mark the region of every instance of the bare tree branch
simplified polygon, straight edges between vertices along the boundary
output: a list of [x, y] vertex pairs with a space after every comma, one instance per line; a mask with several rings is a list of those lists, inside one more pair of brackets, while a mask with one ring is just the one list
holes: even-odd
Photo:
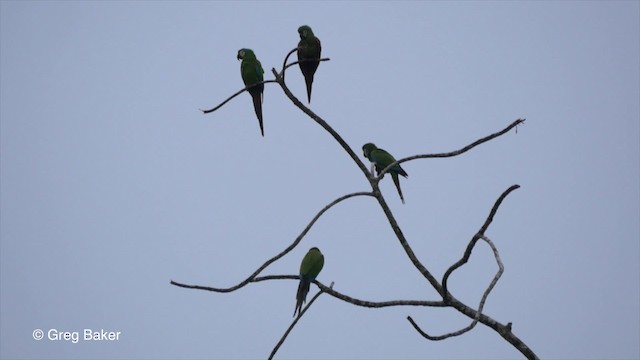
[[411, 317], [406, 317], [409, 321], [418, 332], [424, 337], [430, 340], [437, 341], [446, 339], [450, 337], [458, 336], [463, 334], [474, 328], [477, 324], [482, 314], [485, 302], [489, 294], [492, 290], [503, 273], [505, 271], [497, 249], [491, 240], [482, 234], [480, 238], [487, 242], [491, 248], [499, 268], [496, 274], [488, 287], [485, 291], [480, 301], [476, 315], [468, 326], [457, 331], [444, 334], [443, 335], [435, 336], [430, 335], [423, 331]]
[[[444, 294], [448, 294], [447, 287], [448, 279], [451, 273], [467, 262], [475, 245], [480, 237], [485, 235], [484, 234], [491, 223], [498, 209], [505, 198], [513, 191], [519, 188], [520, 186], [516, 184], [511, 186], [501, 194], [501, 195], [496, 201], [483, 225], [470, 241], [461, 259], [449, 267], [443, 276], [442, 283], [442, 287], [444, 291]], [[443, 300], [447, 301], [446, 296]]]
[[[455, 270], [467, 261], [476, 242], [484, 233], [490, 225], [497, 210], [504, 199], [508, 194], [519, 187], [519, 185], [513, 185], [501, 195], [494, 205], [488, 217], [478, 233], [472, 238], [462, 259], [448, 269], [443, 280], [444, 286], [435, 287], [442, 289], [441, 294], [446, 294], [443, 298], [446, 304], [454, 308], [471, 319], [478, 319], [479, 322], [491, 328], [495, 331], [511, 344], [528, 359], [534, 360], [539, 359], [537, 355], [519, 338], [512, 332], [512, 323], [503, 324], [471, 308], [458, 300], [449, 293], [446, 289], [446, 280], [453, 270]], [[408, 318], [410, 322], [419, 333], [426, 338], [437, 338], [429, 335], [422, 331], [412, 319]]]
[[282, 77], [282, 81], [284, 81], [285, 75], [285, 71], [287, 67], [286, 64], [290, 55], [291, 55], [298, 50], [298, 46], [287, 53], [283, 62], [282, 69], [280, 73]]
[[472, 323], [474, 325], [470, 325], [464, 328], [457, 331], [438, 336], [434, 336], [430, 335], [422, 330], [412, 318], [411, 316], [408, 316], [407, 319], [418, 333], [424, 337], [429, 340], [436, 341], [447, 339], [447, 338], [462, 335], [470, 330], [474, 327], [478, 320], [474, 320]]
[[342, 138], [328, 123], [306, 106], [298, 99], [292, 93], [285, 83], [283, 78], [278, 74], [274, 68], [272, 68], [272, 72], [275, 76], [276, 80], [287, 96], [297, 107], [328, 132], [331, 134], [331, 135], [349, 155], [367, 178], [372, 174], [369, 172], [364, 164], [350, 147]]
[[251, 85], [247, 85], [242, 89], [238, 91], [234, 94], [221, 103], [212, 109], [206, 110], [199, 109], [201, 111], [205, 114], [213, 112], [217, 110], [234, 98], [243, 92], [254, 86], [261, 84], [272, 83], [276, 82], [276, 80], [264, 80]]
[[489, 238], [484, 235], [480, 236], [491, 248], [494, 254], [495, 259], [497, 264], [499, 268], [487, 289], [485, 291], [480, 302], [478, 309], [478, 315], [474, 321], [477, 322], [481, 314], [484, 307], [485, 302], [489, 294], [495, 286], [502, 275], [504, 271], [504, 266], [499, 255], [498, 249], [495, 245]]
[[453, 151], [444, 153], [426, 154], [417, 155], [411, 156], [397, 160], [386, 167], [377, 175], [378, 179], [381, 179], [384, 174], [388, 172], [388, 170], [397, 164], [413, 160], [427, 158], [444, 158], [456, 156], [466, 152], [479, 145], [489, 141], [506, 133], [515, 127], [517, 133], [517, 126], [524, 123], [526, 119], [517, 119], [505, 128], [497, 132], [477, 140], [470, 144], [460, 149]]
[[285, 70], [292, 66], [293, 66], [302, 62], [321, 61], [319, 62], [330, 61], [330, 59], [329, 58], [309, 59], [305, 59], [299, 60], [289, 64], [287, 64], [287, 61], [290, 56], [291, 55], [298, 50], [298, 46], [297, 48], [292, 49], [286, 56], [283, 62], [283, 64], [281, 72], [279, 73], [282, 78], [283, 83], [284, 82], [285, 76]]
[[[413, 306], [436, 307], [445, 307], [449, 306], [442, 301], [408, 300], [393, 300], [377, 302], [358, 299], [341, 293], [335, 290], [330, 285], [329, 287], [314, 279], [313, 283], [317, 285], [319, 289], [331, 296], [357, 306], [372, 308], [380, 308], [398, 306]], [[256, 283], [264, 281], [277, 280], [298, 280], [300, 279], [298, 275], [268, 275], [266, 276], [259, 276], [254, 278], [249, 281], [251, 283]], [[197, 285], [190, 285], [181, 283], [174, 281], [170, 281], [171, 284], [179, 287], [214, 292], [219, 292], [217, 288]]]
[[191, 286], [182, 286], [172, 280], [170, 283], [177, 286], [201, 289], [223, 293], [232, 292], [246, 285], [268, 266], [282, 257], [294, 249], [297, 245], [304, 237], [319, 218], [329, 209], [342, 201], [352, 197], [361, 196], [373, 196], [371, 192], [355, 192], [340, 197], [330, 203], [317, 213], [307, 226], [303, 230], [294, 241], [293, 243], [280, 253], [268, 260], [243, 281], [234, 286], [227, 288], [218, 288], [208, 287], [210, 288]]
[[[276, 83], [279, 81], [272, 79], [268, 80], [264, 80], [251, 85], [246, 86], [232, 95], [221, 103], [215, 107], [207, 110], [199, 109], [205, 114], [210, 113], [216, 111], [227, 103], [234, 98], [239, 95], [243, 92], [256, 85], [270, 83]], [[294, 63], [286, 64], [287, 59], [290, 55], [298, 49], [296, 47], [287, 54], [287, 55], [283, 64], [283, 69], [281, 73], [282, 80], [284, 81], [284, 74], [286, 69], [302, 62], [318, 61], [322, 62], [326, 61], [330, 61], [330, 58], [310, 59], [305, 59], [293, 62]]]
[[321, 62], [330, 61], [330, 58], [317, 58], [315, 59], [303, 59], [287, 64], [284, 69], [287, 69], [292, 66], [296, 65], [300, 63], [308, 62], [317, 61]]
[[[292, 330], [299, 320], [305, 314], [307, 310], [313, 303], [324, 291], [321, 289], [309, 302], [293, 321], [274, 348], [271, 353], [268, 359], [271, 360], [273, 358], [280, 347], [284, 342], [288, 335]], [[332, 282], [329, 288], [333, 288], [334, 283]]]
[[337, 291], [330, 287], [326, 287], [323, 283], [313, 281], [321, 290], [334, 297], [357, 306], [372, 308], [379, 308], [397, 306], [415, 306], [438, 307], [446, 307], [447, 305], [442, 301], [409, 300], [395, 300], [378, 302], [362, 300], [345, 295]]

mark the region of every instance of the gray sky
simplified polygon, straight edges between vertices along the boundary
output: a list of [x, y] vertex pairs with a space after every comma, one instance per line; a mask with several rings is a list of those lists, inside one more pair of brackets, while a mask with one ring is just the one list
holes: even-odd
[[[382, 190], [419, 259], [438, 277], [458, 259], [499, 195], [513, 183], [523, 186], [505, 200], [487, 234], [499, 248], [506, 271], [486, 303], [485, 313], [503, 323], [512, 322], [514, 332], [542, 358], [640, 358], [639, 121], [640, 6], [638, 2], [164, 2], [0, 2], [1, 235], [0, 354], [1, 358], [239, 358], [266, 358], [292, 320], [297, 282], [273, 281], [250, 285], [229, 295], [171, 287], [170, 280], [207, 286], [230, 286], [244, 279], [266, 260], [288, 246], [322, 206], [345, 193], [368, 190], [368, 182], [331, 137], [290, 103], [277, 85], [267, 84], [264, 96], [265, 137], [261, 138], [249, 96], [244, 93], [213, 114], [204, 115], [197, 109], [213, 107], [242, 87], [236, 52], [244, 46], [254, 50], [269, 78], [298, 40], [297, 27], [308, 23], [322, 41], [324, 61], [316, 73], [311, 108], [330, 123], [359, 155], [362, 144], [372, 141], [397, 157], [451, 151], [503, 128], [519, 117], [527, 118], [526, 125], [457, 158], [412, 161], [402, 165], [410, 177], [402, 180], [406, 204], [402, 205], [389, 178], [382, 181]], [[425, 308], [363, 309], [323, 294], [296, 327], [278, 353], [278, 358], [389, 359], [517, 358], [520, 353], [484, 325], [460, 337], [434, 343], [420, 337], [405, 319], [409, 315], [433, 335], [456, 330], [470, 321], [453, 310]], [[348, 295], [368, 300], [416, 299], [437, 300], [436, 294], [409, 262], [373, 198], [355, 198], [339, 205], [323, 216], [295, 250], [265, 270], [264, 274], [295, 274], [307, 249], [317, 245], [326, 257], [319, 280]], [[480, 243], [469, 263], [451, 278], [450, 291], [474, 308], [497, 268], [488, 247]], [[34, 329], [82, 332], [86, 328], [121, 332], [119, 341], [35, 341]], [[300, 99], [307, 98], [299, 69], [291, 68], [286, 81]]]

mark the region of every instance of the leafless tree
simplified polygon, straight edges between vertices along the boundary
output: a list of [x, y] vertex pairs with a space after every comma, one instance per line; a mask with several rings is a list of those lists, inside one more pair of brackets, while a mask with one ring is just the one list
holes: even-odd
[[[519, 185], [512, 185], [499, 196], [490, 210], [486, 219], [477, 232], [473, 234], [461, 258], [449, 267], [439, 281], [416, 256], [403, 233], [379, 188], [379, 183], [382, 178], [394, 165], [419, 159], [452, 157], [460, 155], [480, 145], [499, 137], [523, 124], [525, 119], [517, 119], [500, 131], [481, 138], [457, 150], [445, 153], [421, 154], [400, 159], [388, 166], [377, 174], [372, 173], [343, 139], [329, 124], [295, 97], [285, 83], [285, 73], [288, 68], [300, 62], [287, 63], [288, 57], [298, 49], [293, 49], [288, 53], [283, 62], [282, 70], [278, 72], [272, 67], [273, 80], [266, 80], [261, 83], [277, 83], [292, 103], [330, 134], [347, 153], [362, 172], [371, 187], [370, 191], [356, 192], [344, 195], [330, 202], [315, 215], [303, 230], [288, 247], [266, 261], [244, 280], [230, 288], [218, 288], [180, 283], [172, 280], [170, 284], [180, 287], [223, 293], [233, 292], [251, 283], [276, 280], [299, 280], [299, 275], [281, 275], [259, 276], [268, 266], [286, 255], [298, 245], [319, 218], [336, 204], [351, 198], [361, 196], [369, 196], [375, 198], [380, 206], [400, 245], [413, 265], [439, 294], [441, 299], [433, 300], [393, 300], [381, 302], [375, 302], [354, 298], [333, 289], [333, 282], [329, 287], [315, 279], [313, 283], [318, 286], [319, 290], [290, 325], [270, 354], [269, 359], [273, 358], [297, 322], [320, 295], [327, 294], [341, 300], [357, 306], [376, 308], [395, 306], [452, 307], [470, 319], [469, 325], [459, 330], [434, 336], [426, 332], [408, 315], [407, 320], [423, 338], [435, 341], [461, 335], [472, 329], [479, 323], [490, 327], [511, 344], [528, 359], [538, 359], [537, 355], [519, 338], [512, 331], [512, 323], [502, 324], [482, 312], [486, 299], [505, 270], [495, 244], [485, 235], [504, 199], [513, 191], [519, 188]], [[499, 269], [487, 287], [476, 309], [458, 300], [448, 289], [447, 284], [451, 274], [467, 262], [479, 240], [486, 242], [492, 250]], [[215, 111], [250, 87], [246, 86], [215, 107], [202, 112], [210, 113]], [[329, 61], [327, 57], [319, 61]]]

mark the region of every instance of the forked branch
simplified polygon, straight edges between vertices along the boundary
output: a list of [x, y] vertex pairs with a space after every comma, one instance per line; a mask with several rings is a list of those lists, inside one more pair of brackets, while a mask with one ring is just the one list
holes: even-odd
[[[475, 245], [480, 238], [483, 237], [485, 232], [491, 224], [496, 213], [505, 198], [513, 191], [519, 188], [520, 186], [516, 184], [511, 186], [501, 194], [501, 195], [496, 201], [487, 218], [477, 233], [471, 239], [461, 259], [449, 267], [443, 276], [442, 285], [445, 294], [447, 294], [447, 289], [448, 279], [453, 272], [454, 271], [459, 268], [467, 262]], [[447, 301], [447, 297], [443, 300]]]
[[407, 318], [416, 330], [425, 338], [435, 341], [447, 339], [447, 338], [461, 335], [474, 328], [477, 324], [480, 318], [486, 300], [489, 294], [494, 287], [504, 271], [504, 267], [496, 247], [490, 239], [481, 234], [480, 238], [487, 242], [491, 248], [499, 268], [497, 272], [481, 298], [476, 315], [468, 326], [457, 331], [452, 332], [437, 336], [430, 335], [423, 331], [410, 316]]

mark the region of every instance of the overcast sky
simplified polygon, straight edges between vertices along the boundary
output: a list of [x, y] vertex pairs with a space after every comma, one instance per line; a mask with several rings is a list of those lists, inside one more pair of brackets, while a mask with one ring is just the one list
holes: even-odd
[[[455, 150], [526, 117], [524, 126], [455, 158], [418, 160], [402, 164], [410, 177], [401, 179], [406, 205], [402, 205], [388, 176], [381, 182], [382, 190], [411, 246], [422, 262], [438, 279], [461, 255], [500, 194], [512, 184], [522, 185], [505, 200], [487, 233], [499, 249], [506, 271], [486, 302], [485, 313], [502, 323], [513, 322], [513, 331], [543, 359], [636, 359], [640, 357], [640, 158], [640, 44], [640, 5], [638, 1], [530, 2], [158, 2], [0, 1], [0, 199], [0, 356], [4, 359], [265, 359], [292, 321], [297, 281], [285, 280], [256, 283], [228, 295], [178, 288], [168, 281], [223, 287], [241, 282], [265, 261], [287, 247], [321, 208], [344, 193], [370, 190], [367, 180], [333, 138], [291, 103], [276, 84], [266, 84], [263, 104], [265, 137], [261, 137], [249, 95], [243, 93], [214, 113], [201, 114], [243, 87], [236, 52], [243, 47], [254, 49], [268, 79], [298, 41], [297, 27], [308, 23], [322, 41], [324, 61], [317, 70], [310, 107], [333, 127], [361, 157], [361, 145], [371, 141], [398, 157]], [[425, 331], [437, 335], [464, 327], [471, 320], [450, 309], [401, 307], [366, 310], [323, 294], [299, 322], [277, 354], [282, 359], [515, 359], [521, 355], [494, 331], [482, 325], [462, 336], [435, 343], [420, 337], [405, 318], [411, 315]], [[345, 201], [324, 214], [297, 248], [262, 273], [296, 275], [306, 250], [317, 245], [325, 255], [325, 266], [317, 279], [350, 296], [373, 301], [401, 299], [439, 300], [435, 292], [408, 260], [374, 199], [361, 197]], [[477, 244], [470, 262], [451, 277], [450, 292], [474, 308], [497, 268], [487, 244]], [[120, 332], [118, 341], [50, 341], [49, 331], [82, 332], [86, 329]], [[303, 77], [296, 66], [287, 72], [287, 83], [298, 98], [306, 100]], [[45, 332], [42, 341], [32, 338], [36, 328]]]

